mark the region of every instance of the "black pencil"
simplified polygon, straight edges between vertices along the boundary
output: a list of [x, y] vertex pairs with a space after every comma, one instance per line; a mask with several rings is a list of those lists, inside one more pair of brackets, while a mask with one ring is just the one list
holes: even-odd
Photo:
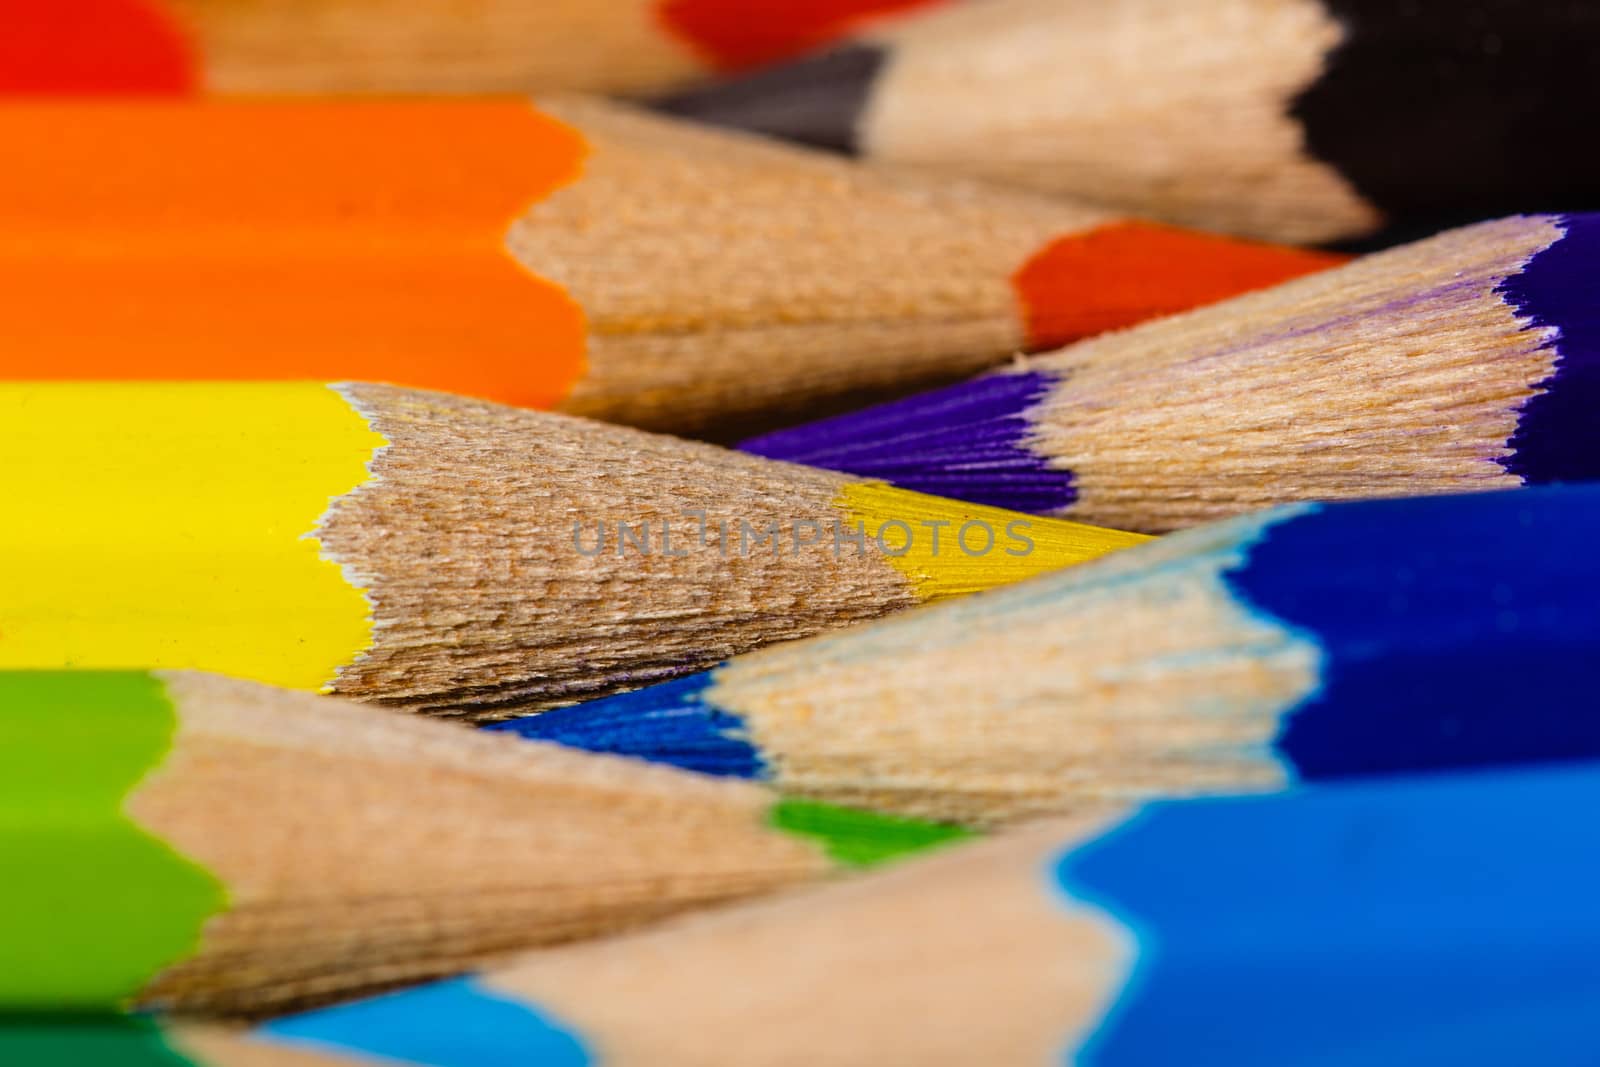
[[768, 132], [896, 163], [927, 165], [1077, 197], [1206, 228], [1310, 243], [1360, 237], [1390, 226], [1435, 228], [1513, 212], [1592, 209], [1600, 196], [1600, 152], [1589, 132], [1600, 120], [1600, 98], [1589, 84], [1600, 61], [1600, 4], [1562, 0], [1498, 0], [1463, 5], [1452, 0], [1223, 0], [1198, 5], [1186, 0], [992, 0], [909, 16], [883, 32], [795, 64], [671, 98], [663, 106], [677, 114]]

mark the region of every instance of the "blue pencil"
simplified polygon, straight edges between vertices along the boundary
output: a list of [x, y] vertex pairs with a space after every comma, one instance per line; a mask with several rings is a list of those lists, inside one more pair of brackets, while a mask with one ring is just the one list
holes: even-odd
[[1567, 769], [1322, 786], [1266, 797], [1159, 802], [1097, 824], [1054, 819], [845, 883], [603, 942], [549, 950], [490, 973], [279, 1020], [247, 1038], [149, 1029], [142, 1035], [195, 1065], [385, 1063], [451, 1067], [900, 1065], [1085, 1063], [1101, 1067], [1198, 1062], [1246, 1067], [1287, 1064], [1592, 1064], [1594, 1005], [1600, 997], [1600, 826], [1600, 767]]
[[1328, 505], [1296, 505], [1191, 531], [1006, 589], [736, 658], [709, 672], [611, 698], [496, 725], [526, 736], [772, 783], [790, 794], [976, 825], [1112, 805], [1140, 798], [1281, 787], [1295, 781], [1600, 756], [1600, 715], [1594, 714], [1600, 653], [1600, 484]]

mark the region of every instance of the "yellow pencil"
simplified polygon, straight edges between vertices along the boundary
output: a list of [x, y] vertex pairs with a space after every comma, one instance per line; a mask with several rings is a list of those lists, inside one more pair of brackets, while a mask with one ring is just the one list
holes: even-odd
[[[607, 424], [386, 386], [303, 383], [0, 383], [0, 494], [17, 505], [0, 534], [0, 668], [194, 668], [473, 718], [493, 718], [673, 676], [747, 650], [1078, 562], [1141, 541], [1141, 537], [965, 504]], [[968, 548], [951, 537], [969, 523]]]

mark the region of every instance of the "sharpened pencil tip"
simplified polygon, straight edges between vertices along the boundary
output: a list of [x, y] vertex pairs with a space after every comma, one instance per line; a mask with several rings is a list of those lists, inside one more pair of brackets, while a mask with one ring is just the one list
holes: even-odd
[[194, 48], [176, 14], [145, 0], [81, 0], [35, 3], [30, 0], [0, 0], [6, 31], [0, 38], [0, 93], [8, 95], [89, 96], [126, 95], [162, 97], [193, 93], [202, 78]]
[[589, 751], [643, 759], [705, 774], [752, 779], [765, 778], [767, 769], [758, 750], [742, 736], [744, 721], [705, 702], [704, 693], [713, 684], [712, 672], [702, 672], [688, 677], [587, 703], [493, 724], [485, 728]]
[[753, 454], [882, 480], [904, 489], [1032, 514], [1056, 514], [1076, 501], [1073, 472], [1057, 469], [1029, 447], [1030, 411], [1059, 381], [1053, 374], [1003, 372], [826, 420], [749, 439], [739, 447]]
[[475, 979], [455, 979], [280, 1019], [264, 1025], [257, 1039], [264, 1043], [324, 1049], [336, 1053], [351, 1052], [433, 1067], [467, 1067], [495, 1063], [537, 1064], [546, 1067], [583, 1067], [594, 1060], [577, 1036], [533, 1008], [494, 991]]
[[865, 44], [852, 44], [783, 66], [656, 100], [655, 109], [675, 116], [779, 138], [847, 154], [859, 154], [858, 125], [886, 56], [882, 48]]

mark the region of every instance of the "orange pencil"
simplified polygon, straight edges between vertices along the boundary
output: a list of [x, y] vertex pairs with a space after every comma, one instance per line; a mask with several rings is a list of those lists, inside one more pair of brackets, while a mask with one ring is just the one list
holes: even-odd
[[1079, 337], [1260, 287], [1336, 262], [1326, 256], [1137, 223], [1095, 210], [933, 178], [886, 175], [834, 158], [572, 97], [532, 105], [519, 101], [17, 105], [0, 110], [0, 141], [27, 163], [0, 172], [0, 378], [380, 380], [680, 431], [804, 410], [848, 394], [932, 384]]

